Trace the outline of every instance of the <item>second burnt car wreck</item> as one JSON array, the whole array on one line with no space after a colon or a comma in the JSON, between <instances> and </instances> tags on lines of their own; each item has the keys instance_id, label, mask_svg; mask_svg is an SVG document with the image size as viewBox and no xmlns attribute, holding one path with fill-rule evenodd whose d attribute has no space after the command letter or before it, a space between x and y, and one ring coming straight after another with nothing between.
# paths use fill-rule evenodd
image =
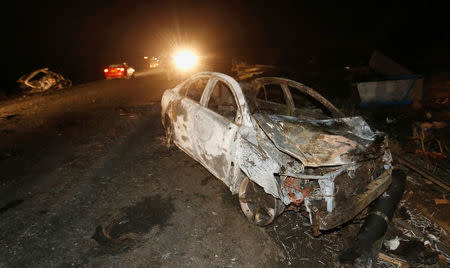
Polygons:
<instances>
[{"instance_id":1,"label":"second burnt car wreck","mask_svg":"<svg viewBox=\"0 0 450 268\"><path fill-rule=\"evenodd\" d=\"M34 71L19 78L17 81L22 89L26 90L28 93L32 93L43 92L49 90L56 89L71 88L72 84L71 80L65 78L60 74L52 71L47 68L43 68Z\"/></svg>"},{"instance_id":2,"label":"second burnt car wreck","mask_svg":"<svg viewBox=\"0 0 450 268\"><path fill-rule=\"evenodd\" d=\"M309 219L316 235L322 230L329 230L353 219L388 188L391 182L392 160L384 134L372 130L361 117L345 117L336 107L314 90L300 83L288 79L273 77L261 78L239 83L231 77L221 73L203 72L195 75L172 89L166 90L162 99L162 122L166 130L168 142L172 142L202 165L229 187L232 194L238 194L241 207L248 219L254 223L263 226L270 223L288 207L301 209Z\"/></svg>"}]
</instances>

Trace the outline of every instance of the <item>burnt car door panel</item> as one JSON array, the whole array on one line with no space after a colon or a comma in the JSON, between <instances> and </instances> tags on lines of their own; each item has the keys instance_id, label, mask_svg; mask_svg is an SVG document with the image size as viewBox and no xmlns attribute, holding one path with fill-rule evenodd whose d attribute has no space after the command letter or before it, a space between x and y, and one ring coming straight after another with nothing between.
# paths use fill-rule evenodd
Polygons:
<instances>
[{"instance_id":1,"label":"burnt car door panel","mask_svg":"<svg viewBox=\"0 0 450 268\"><path fill-rule=\"evenodd\" d=\"M198 114L202 107L199 103L202 94L208 82L208 78L201 77L186 84L180 89L179 93L182 97L181 99L172 103L172 123L174 130L174 141L189 154L197 159L197 153L195 147L195 139L196 127L195 121Z\"/></svg>"},{"instance_id":2,"label":"burnt car door panel","mask_svg":"<svg viewBox=\"0 0 450 268\"><path fill-rule=\"evenodd\" d=\"M236 151L238 130L239 127L235 123L240 114L233 90L221 80L214 78L207 90L205 90L202 100L205 107L197 112L195 120L195 137L197 142L195 144L199 160L213 174L229 186L232 178L230 174L235 166Z\"/></svg>"}]
</instances>

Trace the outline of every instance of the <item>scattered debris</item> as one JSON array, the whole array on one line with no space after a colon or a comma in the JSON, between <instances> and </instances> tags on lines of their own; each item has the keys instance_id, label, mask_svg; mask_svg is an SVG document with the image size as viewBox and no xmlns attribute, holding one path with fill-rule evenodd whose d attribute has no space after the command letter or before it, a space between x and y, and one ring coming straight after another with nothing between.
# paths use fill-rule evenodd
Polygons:
<instances>
[{"instance_id":1,"label":"scattered debris","mask_svg":"<svg viewBox=\"0 0 450 268\"><path fill-rule=\"evenodd\" d=\"M234 59L233 58L232 67L232 71L235 75L238 81L254 77L255 76L264 74L266 72L275 68L276 67L272 65L250 64L246 63L245 61L241 61Z\"/></svg>"},{"instance_id":2,"label":"scattered debris","mask_svg":"<svg viewBox=\"0 0 450 268\"><path fill-rule=\"evenodd\" d=\"M449 204L449 201L446 199L434 199L435 204L438 205L444 205Z\"/></svg>"},{"instance_id":3,"label":"scattered debris","mask_svg":"<svg viewBox=\"0 0 450 268\"><path fill-rule=\"evenodd\" d=\"M433 264L437 263L439 259L438 252L432 250L429 244L426 244L420 241L416 240L410 240L408 241L402 241L397 249L391 252L396 256L399 256L403 258L410 264L416 266L419 264Z\"/></svg>"},{"instance_id":4,"label":"scattered debris","mask_svg":"<svg viewBox=\"0 0 450 268\"><path fill-rule=\"evenodd\" d=\"M441 241L440 238L442 235L446 236L446 232L437 224L432 222L423 216L416 212L414 213L410 213L410 218L407 220L403 220L395 218L393 222L394 226L401 231L405 238L402 240L409 241L420 241L424 246L429 247L428 252L436 252L443 256L450 263L450 247L446 243Z\"/></svg>"},{"instance_id":5,"label":"scattered debris","mask_svg":"<svg viewBox=\"0 0 450 268\"><path fill-rule=\"evenodd\" d=\"M404 261L390 256L383 253L379 253L377 257L383 260L393 264L397 266L398 267L404 268L408 268L409 266L409 264L408 263Z\"/></svg>"},{"instance_id":6,"label":"scattered debris","mask_svg":"<svg viewBox=\"0 0 450 268\"><path fill-rule=\"evenodd\" d=\"M395 160L399 162L402 165L412 170L421 175L430 181L441 187L447 191L450 192L450 186L449 182L435 177L435 176L426 171L422 169L405 158L404 157L397 154L393 154L395 158Z\"/></svg>"},{"instance_id":7,"label":"scattered debris","mask_svg":"<svg viewBox=\"0 0 450 268\"><path fill-rule=\"evenodd\" d=\"M51 89L55 89L70 88L72 84L71 80L65 78L61 75L52 71L47 68L43 68L33 72L29 74L24 75L17 80L17 81L22 89L29 90L29 93L43 92Z\"/></svg>"},{"instance_id":8,"label":"scattered debris","mask_svg":"<svg viewBox=\"0 0 450 268\"><path fill-rule=\"evenodd\" d=\"M384 246L385 246L390 250L394 250L399 246L400 242L398 236L397 236L393 239L384 241Z\"/></svg>"}]
</instances>

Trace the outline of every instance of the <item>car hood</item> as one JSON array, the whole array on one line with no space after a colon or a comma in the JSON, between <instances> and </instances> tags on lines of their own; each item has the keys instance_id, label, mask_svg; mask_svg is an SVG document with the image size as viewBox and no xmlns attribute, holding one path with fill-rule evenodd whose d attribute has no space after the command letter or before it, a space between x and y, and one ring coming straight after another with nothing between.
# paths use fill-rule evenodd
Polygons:
<instances>
[{"instance_id":1,"label":"car hood","mask_svg":"<svg viewBox=\"0 0 450 268\"><path fill-rule=\"evenodd\" d=\"M298 159L306 166L312 167L341 165L354 163L364 160L364 158L371 158L383 153L382 146L378 146L384 141L384 135L379 132L374 132L361 117L350 117L321 120L300 119L296 117L269 114L253 114L254 117L262 129L280 151L282 151Z\"/></svg>"}]
</instances>

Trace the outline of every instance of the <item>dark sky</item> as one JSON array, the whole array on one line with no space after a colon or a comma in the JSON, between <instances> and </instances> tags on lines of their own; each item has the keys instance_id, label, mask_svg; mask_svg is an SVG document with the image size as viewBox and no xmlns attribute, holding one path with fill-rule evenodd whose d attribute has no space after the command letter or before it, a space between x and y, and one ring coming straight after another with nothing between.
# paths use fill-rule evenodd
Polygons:
<instances>
[{"instance_id":1,"label":"dark sky","mask_svg":"<svg viewBox=\"0 0 450 268\"><path fill-rule=\"evenodd\" d=\"M366 61L373 49L379 49L415 72L426 72L432 70L448 69L450 64L450 26L448 16L449 6L446 2L424 1L418 3L408 2L399 4L385 3L378 1L356 1L352 3L345 1L220 1L173 1L128 1L124 0L94 1L17 1L14 8L7 10L15 19L2 19L3 25L8 25L7 34L13 41L7 43L6 56L8 68L5 84L12 85L19 76L40 67L48 66L59 71L77 82L101 79L103 66L110 63L124 61L136 64L145 55L159 55L179 46L189 46L206 55L239 56L263 63L300 63L312 57L321 64L330 65L356 64Z\"/></svg>"}]
</instances>

